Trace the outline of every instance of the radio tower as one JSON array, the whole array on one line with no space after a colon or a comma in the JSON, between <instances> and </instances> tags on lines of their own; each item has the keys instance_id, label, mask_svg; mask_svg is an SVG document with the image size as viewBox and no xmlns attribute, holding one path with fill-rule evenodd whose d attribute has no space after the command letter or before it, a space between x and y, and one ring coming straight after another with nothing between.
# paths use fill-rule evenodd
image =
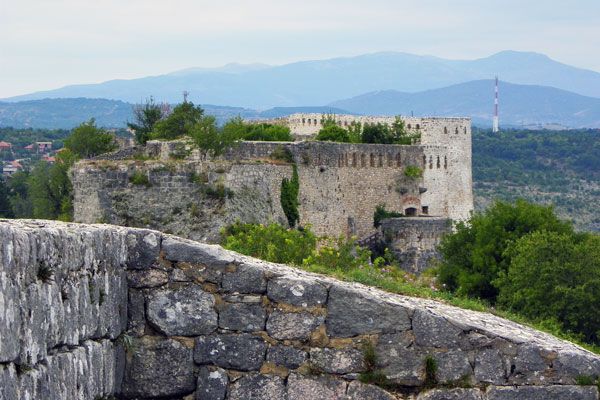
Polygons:
<instances>
[{"instance_id":1,"label":"radio tower","mask_svg":"<svg viewBox=\"0 0 600 400\"><path fill-rule=\"evenodd\" d=\"M494 108L494 112L493 123L492 132L494 133L498 133L499 131L499 123L498 102L498 78L496 75L495 80L495 91Z\"/></svg>"}]
</instances>

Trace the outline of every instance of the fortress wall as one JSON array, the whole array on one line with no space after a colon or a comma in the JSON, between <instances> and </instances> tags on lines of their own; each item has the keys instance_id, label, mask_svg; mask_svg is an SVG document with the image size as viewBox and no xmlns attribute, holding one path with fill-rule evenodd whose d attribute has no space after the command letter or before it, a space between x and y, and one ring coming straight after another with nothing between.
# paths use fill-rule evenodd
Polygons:
<instances>
[{"instance_id":1,"label":"fortress wall","mask_svg":"<svg viewBox=\"0 0 600 400\"><path fill-rule=\"evenodd\" d=\"M291 167L287 165L274 165L257 163L241 164L212 161L144 161L122 160L116 161L92 160L77 163L71 171L74 193L74 221L92 223L102 222L125 226L133 226L157 229L197 240L213 242L218 241L221 228L238 220L245 222L286 222L280 203L280 187L282 178L291 176ZM148 184L135 184L130 181L137 174L146 177Z\"/></svg>"},{"instance_id":2,"label":"fortress wall","mask_svg":"<svg viewBox=\"0 0 600 400\"><path fill-rule=\"evenodd\" d=\"M19 323L18 347L4 345L7 334L2 331L3 345L0 366L0 397L4 400L36 399L55 400L70 399L95 400L115 395L121 399L160 399L296 400L317 399L378 400L409 399L424 400L460 398L486 400L538 399L598 400L598 387L576 385L578 377L588 376L595 380L600 374L600 357L572 344L490 314L460 309L430 300L400 296L228 252L217 246L203 244L152 231L103 225L82 225L45 221L2 221L0 225L2 271L0 277L3 329L10 317ZM28 286L20 286L38 260L45 260L57 276L50 282L29 284L42 287L34 304L27 298ZM108 320L78 325L85 317L66 320L52 319L69 309L91 309L90 315L101 315L106 307ZM102 304L87 299L85 276L95 274L107 277L97 283L105 290ZM377 373L386 383L385 388L359 382L360 373ZM38 362L24 369L18 353L38 355ZM62 298L58 295L64 288L79 287L81 296ZM374 366L366 363L365 346L371 347L375 355ZM437 368L428 370L435 378L426 381L428 359L435 359ZM80 340L68 346L56 347L72 337ZM64 336L48 334L53 329L63 330ZM65 274L75 274L75 279L65 280Z\"/></svg>"},{"instance_id":3,"label":"fortress wall","mask_svg":"<svg viewBox=\"0 0 600 400\"><path fill-rule=\"evenodd\" d=\"M438 253L436 249L440 242L443 236L451 231L451 220L443 217L403 217L401 218L391 218L383 220L379 228L379 235L386 245L394 254L399 261L403 269L413 273L420 273L429 267L432 260L439 257Z\"/></svg>"}]
</instances>

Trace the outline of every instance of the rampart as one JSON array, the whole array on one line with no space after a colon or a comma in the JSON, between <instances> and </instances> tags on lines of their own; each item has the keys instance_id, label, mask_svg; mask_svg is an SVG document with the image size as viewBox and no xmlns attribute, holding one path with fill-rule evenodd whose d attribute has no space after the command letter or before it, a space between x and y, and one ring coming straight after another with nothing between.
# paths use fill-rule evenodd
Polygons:
<instances>
[{"instance_id":1,"label":"rampart","mask_svg":"<svg viewBox=\"0 0 600 400\"><path fill-rule=\"evenodd\" d=\"M600 358L572 344L489 314L464 310L429 300L394 295L356 284L346 283L281 265L266 263L215 247L152 231L104 225L82 225L43 221L2 221L0 227L0 397L4 400L37 399L54 400L71 399L94 400L115 397L122 399L280 399L295 400L318 399L478 399L482 400L545 399L598 400L598 387L575 385L584 376L595 380L600 374ZM374 376L385 388L359 381Z\"/></svg>"}]
</instances>

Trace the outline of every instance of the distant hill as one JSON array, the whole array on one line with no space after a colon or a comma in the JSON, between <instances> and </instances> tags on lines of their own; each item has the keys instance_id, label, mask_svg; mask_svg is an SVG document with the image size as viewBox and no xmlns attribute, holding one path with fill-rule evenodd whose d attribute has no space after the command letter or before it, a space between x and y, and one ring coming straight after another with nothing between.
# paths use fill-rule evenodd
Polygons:
<instances>
[{"instance_id":1,"label":"distant hill","mask_svg":"<svg viewBox=\"0 0 600 400\"><path fill-rule=\"evenodd\" d=\"M6 100L17 101L51 98L65 98L80 97L113 99L134 103L151 96L160 101L180 102L183 90L189 91L191 100L197 103L210 104L227 104L256 109L264 109L283 106L301 106L309 104L328 104L340 98L347 98L378 90L396 90L404 92L415 92L439 88L474 80L489 79L498 74L502 80L518 84L550 86L588 96L600 97L600 73L577 68L557 62L539 53L505 51L488 57L474 60L451 60L435 57L393 52L378 53L321 60L297 62L279 66L256 64L244 65L232 64L219 68L192 68L164 75L127 80L113 80L98 84L71 85L63 88L13 97Z\"/></svg>"},{"instance_id":2,"label":"distant hill","mask_svg":"<svg viewBox=\"0 0 600 400\"><path fill-rule=\"evenodd\" d=\"M304 107L276 107L263 111L258 114L258 117L263 118L277 118L282 117L296 113L309 113L332 114L359 114L350 111L335 107L329 106L306 106Z\"/></svg>"},{"instance_id":3,"label":"distant hill","mask_svg":"<svg viewBox=\"0 0 600 400\"><path fill-rule=\"evenodd\" d=\"M481 126L491 126L493 108L492 97L494 86L493 80L478 80L438 89L414 93L407 93L391 90L372 92L348 99L333 102L329 105L362 114L409 115L422 116L426 115L441 116L472 116L473 124ZM553 123L574 128L583 127L600 127L600 99L581 95L550 87L512 84L500 81L500 118L503 125L517 126Z\"/></svg>"}]
</instances>

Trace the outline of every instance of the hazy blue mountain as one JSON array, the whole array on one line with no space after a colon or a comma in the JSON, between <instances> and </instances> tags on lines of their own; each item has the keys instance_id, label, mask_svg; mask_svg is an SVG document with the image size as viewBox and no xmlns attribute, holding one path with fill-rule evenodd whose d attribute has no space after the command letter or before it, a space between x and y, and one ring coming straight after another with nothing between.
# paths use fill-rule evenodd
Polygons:
<instances>
[{"instance_id":1,"label":"hazy blue mountain","mask_svg":"<svg viewBox=\"0 0 600 400\"><path fill-rule=\"evenodd\" d=\"M329 105L362 114L409 115L422 116L426 115L441 116L471 116L474 124L482 126L491 125L493 113L493 102L494 80L479 80L416 93L408 93L391 90L373 92L347 99L333 102ZM516 126L554 123L570 127L591 127L600 128L600 99L581 95L550 87L531 85L518 85L500 81L500 120L502 124Z\"/></svg>"},{"instance_id":2,"label":"hazy blue mountain","mask_svg":"<svg viewBox=\"0 0 600 400\"><path fill-rule=\"evenodd\" d=\"M305 106L303 107L276 107L260 112L258 116L261 118L277 118L282 117L296 113L310 113L333 114L357 114L350 111L330 106Z\"/></svg>"},{"instance_id":3,"label":"hazy blue mountain","mask_svg":"<svg viewBox=\"0 0 600 400\"><path fill-rule=\"evenodd\" d=\"M205 104L227 104L256 109L286 106L300 106L308 104L327 104L338 99L351 97L377 90L397 90L405 92L415 92L443 87L474 80L489 79L498 74L502 80L519 84L531 84L555 87L588 96L600 97L600 73L568 66L537 53L506 51L485 58L473 60L450 60L434 57L392 52L379 53L322 60L297 62L279 66L233 64L219 68L193 68L164 75L128 80L113 80L98 84L74 85L52 90L14 97L6 100L15 101L49 98L81 97L114 99L134 103L151 96L160 101L177 102L181 101L183 91L187 89L193 102Z\"/></svg>"}]
</instances>

